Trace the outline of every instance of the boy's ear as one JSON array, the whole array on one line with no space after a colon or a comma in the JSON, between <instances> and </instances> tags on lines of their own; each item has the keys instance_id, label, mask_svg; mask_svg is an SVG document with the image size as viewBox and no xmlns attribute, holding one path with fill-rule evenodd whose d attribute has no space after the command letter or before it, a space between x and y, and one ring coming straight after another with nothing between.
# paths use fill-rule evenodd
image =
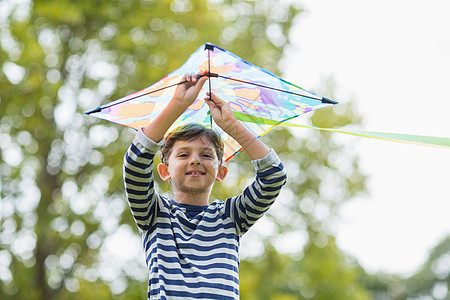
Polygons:
<instances>
[{"instance_id":1,"label":"boy's ear","mask_svg":"<svg viewBox=\"0 0 450 300\"><path fill-rule=\"evenodd\" d=\"M171 177L169 172L167 164L161 163L157 165L157 170L160 176L163 181L167 181L172 178Z\"/></svg>"},{"instance_id":2,"label":"boy's ear","mask_svg":"<svg viewBox=\"0 0 450 300\"><path fill-rule=\"evenodd\" d=\"M219 182L224 180L228 172L228 168L224 165L221 165L219 168L218 173L216 179L216 181L220 181Z\"/></svg>"}]
</instances>

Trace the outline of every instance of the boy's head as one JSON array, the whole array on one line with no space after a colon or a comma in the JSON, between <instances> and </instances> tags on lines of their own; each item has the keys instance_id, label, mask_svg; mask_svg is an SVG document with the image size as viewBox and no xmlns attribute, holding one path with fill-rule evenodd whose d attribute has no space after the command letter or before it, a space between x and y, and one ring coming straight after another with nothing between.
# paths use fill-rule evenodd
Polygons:
<instances>
[{"instance_id":1,"label":"boy's head","mask_svg":"<svg viewBox=\"0 0 450 300\"><path fill-rule=\"evenodd\" d=\"M227 168L222 163L224 147L221 138L215 131L196 124L189 124L178 127L167 136L161 151L161 159L162 163L158 165L158 172L161 178L166 181L170 180L173 191L175 195L186 195L201 194L205 195L209 198L214 181L222 181L225 177L227 173Z\"/></svg>"},{"instance_id":2,"label":"boy's head","mask_svg":"<svg viewBox=\"0 0 450 300\"><path fill-rule=\"evenodd\" d=\"M202 125L198 124L189 123L189 124L182 125L176 128L167 135L165 139L164 144L161 150L161 160L163 164L168 164L168 160L173 148L175 142L180 141L189 141L196 140L201 138L205 138L211 143L214 148L216 154L220 164L222 164L223 158L224 149L224 145L222 140L219 134L214 130L206 127Z\"/></svg>"}]
</instances>

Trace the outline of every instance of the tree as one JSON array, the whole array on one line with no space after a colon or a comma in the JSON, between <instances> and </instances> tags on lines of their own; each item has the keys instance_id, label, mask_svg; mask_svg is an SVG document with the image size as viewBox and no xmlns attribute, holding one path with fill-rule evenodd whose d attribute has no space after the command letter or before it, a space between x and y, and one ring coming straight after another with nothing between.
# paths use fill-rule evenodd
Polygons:
<instances>
[{"instance_id":1,"label":"tree","mask_svg":"<svg viewBox=\"0 0 450 300\"><path fill-rule=\"evenodd\" d=\"M293 18L299 11L293 4L274 1L191 1L187 0L159 1L138 0L126 1L71 1L67 0L18 2L5 0L0 3L2 12L0 60L2 64L0 75L0 131L1 169L0 298L5 299L42 299L93 298L91 291L96 290L95 299L117 297L140 298L145 291L145 283L140 285L139 293L133 290L142 277L133 264L113 265L99 261L99 253L105 240L114 233L127 230L133 222L124 202L121 166L122 157L134 133L127 129L83 116L82 112L147 86L179 66L199 45L207 41L219 44L252 62L275 72L284 46L289 42L287 38Z\"/></svg>"},{"instance_id":2,"label":"tree","mask_svg":"<svg viewBox=\"0 0 450 300\"><path fill-rule=\"evenodd\" d=\"M450 237L446 237L431 250L428 259L416 273L408 277L391 274L377 273L379 274L369 274L360 267L358 267L359 273L358 278L361 286L362 286L373 295L375 299L394 299L398 300L415 299L449 299L450 273Z\"/></svg>"},{"instance_id":3,"label":"tree","mask_svg":"<svg viewBox=\"0 0 450 300\"><path fill-rule=\"evenodd\" d=\"M397 299L428 299L449 299L450 295L449 288L450 290L450 236L444 239L437 245L432 250L428 259L417 273L405 280L402 286L403 288Z\"/></svg>"},{"instance_id":4,"label":"tree","mask_svg":"<svg viewBox=\"0 0 450 300\"><path fill-rule=\"evenodd\" d=\"M358 271L354 263L339 250L334 242L334 238L330 237L326 246L318 246L314 243L308 243L301 254L291 255L281 254L269 245L263 255L259 257L243 261L241 265L241 294L243 299L356 299L372 299L371 295L358 280Z\"/></svg>"}]
</instances>

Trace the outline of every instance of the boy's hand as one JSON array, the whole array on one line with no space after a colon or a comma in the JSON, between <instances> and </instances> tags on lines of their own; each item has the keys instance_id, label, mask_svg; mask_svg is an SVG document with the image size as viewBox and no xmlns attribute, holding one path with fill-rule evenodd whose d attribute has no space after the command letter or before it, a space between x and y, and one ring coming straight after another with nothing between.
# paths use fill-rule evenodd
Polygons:
<instances>
[{"instance_id":1,"label":"boy's hand","mask_svg":"<svg viewBox=\"0 0 450 300\"><path fill-rule=\"evenodd\" d=\"M186 81L177 86L174 96L165 108L161 112L144 130L144 132L148 138L158 143L164 136L166 132L173 124L180 115L194 102L203 86L204 82L210 78L207 76L200 76L205 74L207 72L203 71L198 74L191 74L185 75L180 82Z\"/></svg>"},{"instance_id":2,"label":"boy's hand","mask_svg":"<svg viewBox=\"0 0 450 300\"><path fill-rule=\"evenodd\" d=\"M204 100L209 107L210 112L214 120L220 128L221 127L225 132L229 133L234 129L237 122L238 122L234 116L232 111L230 107L227 102L226 102L218 96L213 93L206 92L207 96Z\"/></svg>"},{"instance_id":3,"label":"boy's hand","mask_svg":"<svg viewBox=\"0 0 450 300\"><path fill-rule=\"evenodd\" d=\"M235 117L229 105L222 99L213 93L208 93L206 94L211 97L206 97L205 101L208 105L210 109L210 112L214 120L217 124L221 128L238 142L245 150L252 160L264 158L269 153L269 149L255 136L240 123Z\"/></svg>"},{"instance_id":4,"label":"boy's hand","mask_svg":"<svg viewBox=\"0 0 450 300\"><path fill-rule=\"evenodd\" d=\"M175 93L172 99L186 108L192 104L196 99L206 80L210 78L207 76L202 76L208 71L203 71L198 74L186 74L181 80L181 82L186 81L183 83L178 85L176 89Z\"/></svg>"}]
</instances>

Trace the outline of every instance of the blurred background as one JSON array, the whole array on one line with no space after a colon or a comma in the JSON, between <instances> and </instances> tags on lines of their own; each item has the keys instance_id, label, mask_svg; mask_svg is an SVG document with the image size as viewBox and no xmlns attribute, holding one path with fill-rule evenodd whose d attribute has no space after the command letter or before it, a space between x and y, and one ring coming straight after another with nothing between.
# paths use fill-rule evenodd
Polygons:
<instances>
[{"instance_id":1,"label":"blurred background","mask_svg":"<svg viewBox=\"0 0 450 300\"><path fill-rule=\"evenodd\" d=\"M122 158L135 133L130 129L86 116L82 112L146 87L177 68L204 42L214 43L253 63L305 88L342 102L333 108L321 110L302 118L301 122L320 127L346 127L385 131L448 136L448 123L432 123L446 118L449 99L445 94L449 65L448 55L424 56L423 46L438 41L450 41L443 7L435 0L422 5L417 1L381 2L367 6L354 1L251 1L203 0L57 1L1 0L0 5L0 295L0 299L145 299L148 276L137 230L126 202L122 180ZM275 129L262 139L278 152L288 169L289 183L268 214L242 239L240 277L241 299L448 299L450 279L450 230L445 212L450 198L444 179L448 177L449 161L442 149L417 150L413 147L377 141L367 142L319 131ZM231 174L223 184L215 186L212 197L220 199L240 192L253 176L248 158L243 152L228 163ZM400 91L408 101L418 96L419 101L406 105L393 90ZM418 181L400 181L413 172ZM169 191L166 183L158 182L159 191ZM420 114L425 108L428 103L428 121ZM412 57L406 55L412 48L421 50ZM434 207L435 211L426 210L421 200ZM450 49L440 44L434 45L448 54ZM402 257L411 258L402 264L394 265ZM420 196L418 200L408 202L415 194ZM432 94L439 87L443 94ZM387 58L400 64L388 64Z\"/></svg>"}]
</instances>

